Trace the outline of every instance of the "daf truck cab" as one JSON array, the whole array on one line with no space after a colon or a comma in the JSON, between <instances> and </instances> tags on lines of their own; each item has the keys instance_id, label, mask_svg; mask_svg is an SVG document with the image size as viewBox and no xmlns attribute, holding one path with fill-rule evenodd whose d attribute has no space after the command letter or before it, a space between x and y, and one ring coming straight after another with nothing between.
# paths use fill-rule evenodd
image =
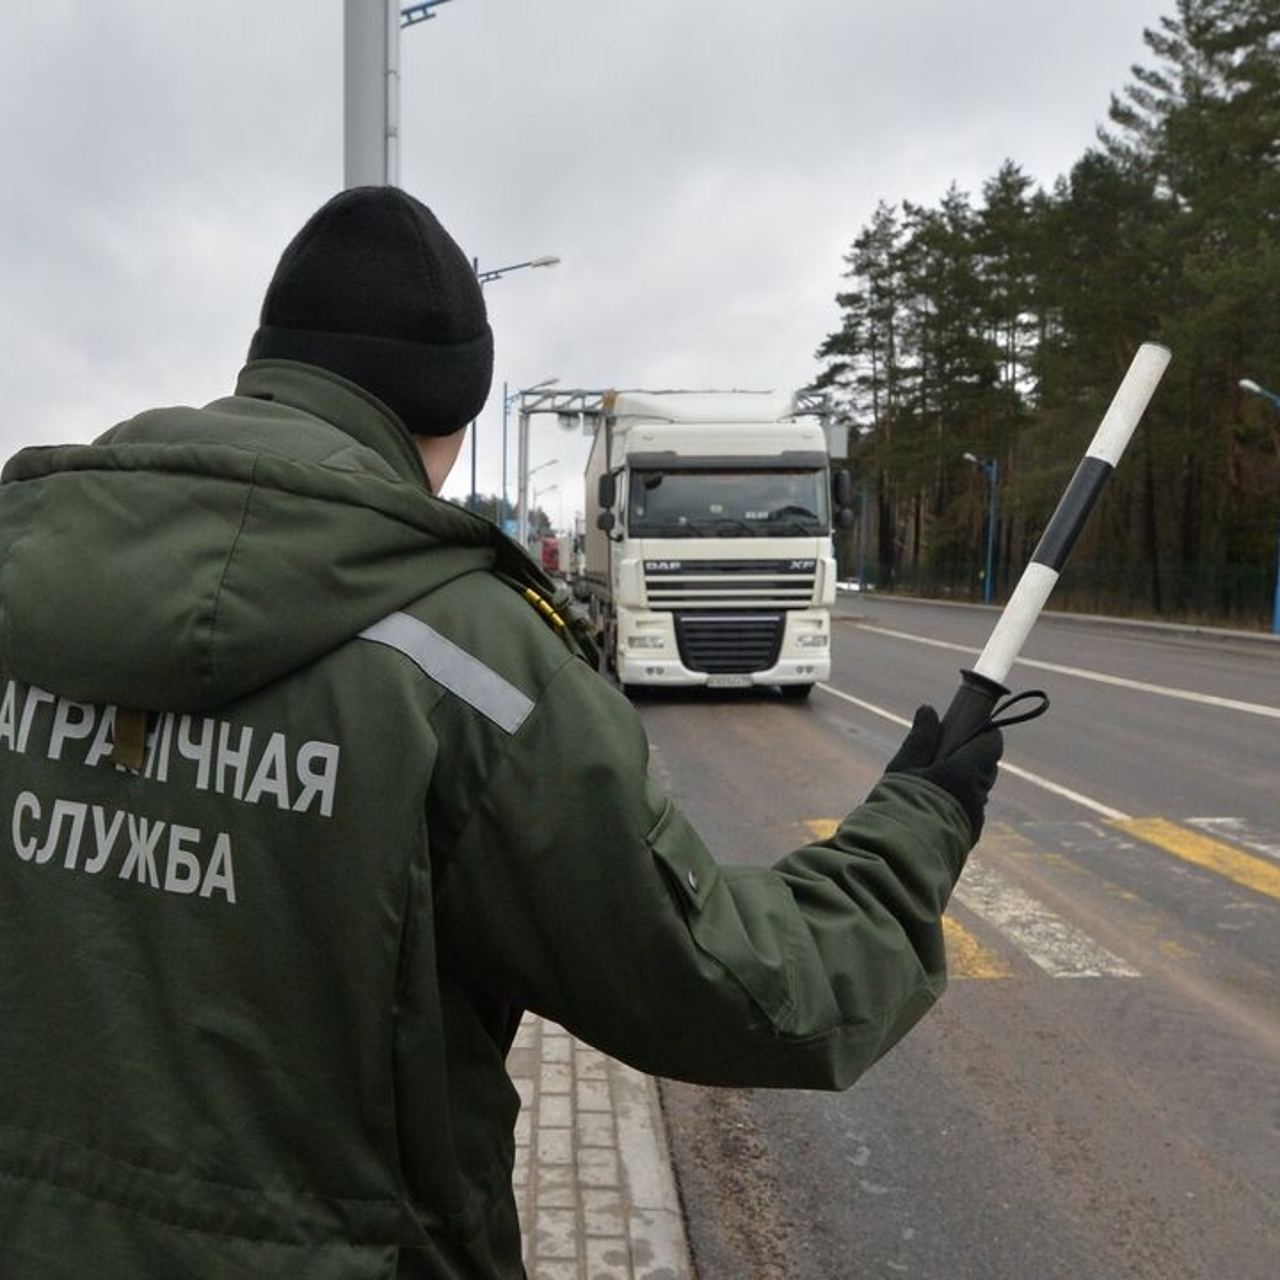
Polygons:
<instances>
[{"instance_id":1,"label":"daf truck cab","mask_svg":"<svg viewBox=\"0 0 1280 1280\"><path fill-rule=\"evenodd\" d=\"M611 392L595 434L586 473L586 549L583 591L600 632L605 658L624 690L634 686L779 687L786 696L801 698L831 673L831 608L837 591L832 525L850 520L848 475L841 470L833 487L824 423L793 394L738 392Z\"/></svg>"}]
</instances>

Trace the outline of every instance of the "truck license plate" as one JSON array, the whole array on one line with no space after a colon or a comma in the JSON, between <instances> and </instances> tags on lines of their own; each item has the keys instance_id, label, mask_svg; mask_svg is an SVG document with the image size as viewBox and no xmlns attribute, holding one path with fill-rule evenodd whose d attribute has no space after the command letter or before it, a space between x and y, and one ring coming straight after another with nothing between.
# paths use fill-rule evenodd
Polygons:
<instances>
[{"instance_id":1,"label":"truck license plate","mask_svg":"<svg viewBox=\"0 0 1280 1280\"><path fill-rule=\"evenodd\" d=\"M749 675L741 674L713 674L708 676L706 687L714 689L745 688L752 688L753 681Z\"/></svg>"}]
</instances>

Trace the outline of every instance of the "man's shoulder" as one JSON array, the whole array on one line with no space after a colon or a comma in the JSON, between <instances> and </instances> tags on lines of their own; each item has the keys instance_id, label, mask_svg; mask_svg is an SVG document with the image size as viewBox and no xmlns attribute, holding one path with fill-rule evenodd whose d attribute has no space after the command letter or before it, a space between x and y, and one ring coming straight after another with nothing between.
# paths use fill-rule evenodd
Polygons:
<instances>
[{"instance_id":1,"label":"man's shoulder","mask_svg":"<svg viewBox=\"0 0 1280 1280\"><path fill-rule=\"evenodd\" d=\"M531 692L540 691L566 662L578 660L576 648L565 634L569 624L546 595L525 584L515 583L489 567L465 573L441 585L406 607L404 611L445 636L468 654L509 678L515 678Z\"/></svg>"}]
</instances>

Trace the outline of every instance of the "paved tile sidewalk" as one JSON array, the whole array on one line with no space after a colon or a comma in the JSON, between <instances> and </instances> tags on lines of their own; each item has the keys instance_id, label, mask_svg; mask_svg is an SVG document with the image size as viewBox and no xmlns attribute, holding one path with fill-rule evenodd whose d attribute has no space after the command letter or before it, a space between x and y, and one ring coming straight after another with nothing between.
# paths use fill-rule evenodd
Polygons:
<instances>
[{"instance_id":1,"label":"paved tile sidewalk","mask_svg":"<svg viewBox=\"0 0 1280 1280\"><path fill-rule=\"evenodd\" d=\"M523 1102L517 1128L515 1187L523 1228L525 1264L531 1280L694 1280L654 1081L576 1040L557 1025L526 1014L507 1063Z\"/></svg>"}]
</instances>

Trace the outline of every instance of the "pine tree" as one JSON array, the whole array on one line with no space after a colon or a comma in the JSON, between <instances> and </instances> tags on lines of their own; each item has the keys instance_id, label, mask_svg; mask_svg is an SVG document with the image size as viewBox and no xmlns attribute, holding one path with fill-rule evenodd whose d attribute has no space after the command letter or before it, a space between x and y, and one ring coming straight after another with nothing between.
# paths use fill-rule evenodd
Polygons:
<instances>
[{"instance_id":1,"label":"pine tree","mask_svg":"<svg viewBox=\"0 0 1280 1280\"><path fill-rule=\"evenodd\" d=\"M1150 58L1111 101L1109 127L1047 193L1008 160L984 186L979 207L953 186L936 207L880 205L847 256L841 327L819 349L824 375L850 423L860 484L875 486L882 582L939 574L955 583L971 581L981 519L982 487L961 459L965 451L999 460L1002 554L1012 575L1024 562L1138 345L1151 338L1167 342L1175 357L1121 469L1095 512L1058 591L1067 597L1087 579L1096 609L1144 600L1158 612L1198 611L1220 617L1269 615L1280 485L1280 415L1273 406L1238 389L1242 376L1280 390L1280 0L1175 0L1173 14L1143 34Z\"/></svg>"},{"instance_id":2,"label":"pine tree","mask_svg":"<svg viewBox=\"0 0 1280 1280\"><path fill-rule=\"evenodd\" d=\"M1150 444L1152 483L1163 498L1156 534L1174 566L1173 606L1235 610L1233 565L1250 564L1261 578L1271 543L1256 492L1258 476L1277 477L1276 454L1249 424L1257 409L1243 411L1236 385L1247 370L1280 366L1280 325L1274 305L1280 283L1280 7L1272 0L1178 0L1177 12L1145 35L1157 65L1133 68L1134 82L1112 104L1114 131L1103 140L1131 173L1144 175L1170 208L1150 251L1170 274L1162 303L1163 335L1177 355L1162 398L1178 412L1162 414L1163 439ZM1199 600L1188 584L1208 576L1224 584L1224 596Z\"/></svg>"}]
</instances>

